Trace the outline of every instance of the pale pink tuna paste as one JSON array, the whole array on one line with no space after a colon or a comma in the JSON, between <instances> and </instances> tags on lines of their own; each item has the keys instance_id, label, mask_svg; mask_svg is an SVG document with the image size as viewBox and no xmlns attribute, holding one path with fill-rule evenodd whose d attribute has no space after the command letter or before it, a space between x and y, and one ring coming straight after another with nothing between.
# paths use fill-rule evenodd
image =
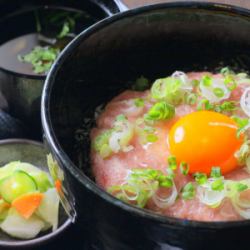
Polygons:
<instances>
[{"instance_id":1,"label":"pale pink tuna paste","mask_svg":"<svg viewBox=\"0 0 250 250\"><path fill-rule=\"evenodd\" d=\"M92 168L96 183L105 190L114 185L120 185L125 181L130 169L137 168L146 168L148 167L160 170L164 172L166 168L167 157L169 156L169 151L167 143L167 136L171 127L179 118L196 110L196 107L184 104L176 107L176 116L170 121L157 125L157 132L158 140L146 147L141 145L135 136L130 144L134 146L134 149L126 153L122 152L114 154L110 157L106 159L101 158L99 154L92 150L91 154ZM189 200L177 199L173 206L163 209L157 208L152 201L149 201L146 208L154 211L163 215L186 219L202 221L217 221L240 220L244 219L235 211L233 206L229 200L224 200L220 206L216 208L209 207L201 203L197 198ZM132 122L143 115L149 108L149 104L138 108L132 105L134 98L142 98L148 95L149 91L140 92L127 90L122 93L109 102L104 110L97 119L97 128L92 129L91 134L91 141L103 131L112 127L114 121L117 115L124 114L127 116L128 120ZM225 179L238 180L249 178L250 176L243 168L234 171L224 177ZM179 172L175 178L175 182L178 192L188 182L193 181L192 176L184 176ZM247 84L241 84L231 94L230 100L238 100ZM199 73L192 73L187 74L190 79L200 79L203 74L211 74L207 72ZM219 74L212 77L221 77Z\"/></svg>"}]
</instances>

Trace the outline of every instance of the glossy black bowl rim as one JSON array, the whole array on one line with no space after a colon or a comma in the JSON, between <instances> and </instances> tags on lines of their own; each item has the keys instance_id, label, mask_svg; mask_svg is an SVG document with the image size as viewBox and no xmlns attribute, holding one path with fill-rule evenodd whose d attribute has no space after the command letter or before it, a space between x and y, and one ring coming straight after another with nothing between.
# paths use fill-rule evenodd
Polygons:
<instances>
[{"instance_id":1,"label":"glossy black bowl rim","mask_svg":"<svg viewBox=\"0 0 250 250\"><path fill-rule=\"evenodd\" d=\"M221 221L215 222L197 221L170 217L157 214L145 209L141 209L127 204L117 199L103 190L93 181L81 171L77 167L70 159L59 143L53 130L49 108L50 104L50 97L53 85L58 71L64 62L81 43L84 40L97 31L121 19L155 10L178 8L198 9L203 10L208 10L232 14L237 14L243 17L250 18L250 10L243 8L226 4L203 2L196 2L188 1L186 2L178 2L154 4L133 9L117 14L102 20L86 29L70 42L64 49L48 73L43 90L41 104L41 114L43 130L48 144L51 150L60 160L63 166L86 188L104 200L126 211L131 213L135 216L140 217L159 223L168 225L183 226L210 229L220 229L245 226L250 226L250 220L234 221Z\"/></svg>"},{"instance_id":2,"label":"glossy black bowl rim","mask_svg":"<svg viewBox=\"0 0 250 250\"><path fill-rule=\"evenodd\" d=\"M72 7L64 6L59 4L55 4L51 5L46 4L46 5L31 6L24 9L18 10L8 15L7 15L2 19L0 21L1 24L7 21L12 18L16 17L16 16L31 12L35 10L63 10L71 12L75 12L82 13L84 12L84 10L80 10ZM27 79L41 80L45 80L47 73L39 74L28 74L17 72L1 67L0 66L0 70L6 73L7 74L12 75L16 77ZM104 13L108 14L107 13L102 9ZM0 45L1 47L2 45L2 44Z\"/></svg>"},{"instance_id":3,"label":"glossy black bowl rim","mask_svg":"<svg viewBox=\"0 0 250 250\"><path fill-rule=\"evenodd\" d=\"M56 229L56 231L47 233L45 235L32 239L28 240L24 240L16 239L17 240L12 242L4 241L0 240L0 247L16 248L17 247L31 247L45 243L51 240L62 233L63 232L71 225L71 222L69 218L63 223L63 224ZM27 139L23 139L11 138L13 139L8 139L0 140L0 146L10 144L27 144L37 146L43 148L44 148L44 145L40 142Z\"/></svg>"}]
</instances>

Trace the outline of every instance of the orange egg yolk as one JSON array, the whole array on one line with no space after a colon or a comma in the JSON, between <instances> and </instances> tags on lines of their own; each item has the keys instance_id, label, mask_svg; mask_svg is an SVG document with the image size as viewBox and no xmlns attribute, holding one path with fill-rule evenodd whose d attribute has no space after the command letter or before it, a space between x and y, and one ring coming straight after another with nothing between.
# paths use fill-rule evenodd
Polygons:
<instances>
[{"instance_id":1,"label":"orange egg yolk","mask_svg":"<svg viewBox=\"0 0 250 250\"><path fill-rule=\"evenodd\" d=\"M230 117L216 112L208 111L196 111L181 118L175 123L171 129L168 137L168 141L171 154L175 156L179 164L182 160L189 164L189 173L201 172L203 173L210 174L212 166L220 167L223 175L237 168L237 160L234 155L237 150L239 149L243 142L243 135L237 138L236 134L238 129L237 125Z\"/></svg>"}]
</instances>

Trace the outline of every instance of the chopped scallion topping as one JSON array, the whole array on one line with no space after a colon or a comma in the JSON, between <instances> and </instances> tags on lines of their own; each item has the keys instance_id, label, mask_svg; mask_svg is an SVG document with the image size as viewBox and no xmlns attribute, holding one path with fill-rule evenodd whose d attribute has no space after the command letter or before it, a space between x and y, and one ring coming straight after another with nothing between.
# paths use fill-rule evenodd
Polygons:
<instances>
[{"instance_id":1,"label":"chopped scallion topping","mask_svg":"<svg viewBox=\"0 0 250 250\"><path fill-rule=\"evenodd\" d=\"M132 169L131 172L127 178L127 182L123 185L113 186L108 189L108 191L118 198L124 201L129 202L140 207L144 207L149 199L153 196L159 187L167 188L171 188L174 184L172 178L164 175L161 171L153 169L146 169Z\"/></svg>"},{"instance_id":2,"label":"chopped scallion topping","mask_svg":"<svg viewBox=\"0 0 250 250\"><path fill-rule=\"evenodd\" d=\"M181 88L183 83L180 79L173 77L166 77L168 78L157 79L153 84L151 90L151 94L153 98L159 101L163 101L163 100L170 104L175 105L177 105L184 101L184 99L186 91L185 91Z\"/></svg>"},{"instance_id":3,"label":"chopped scallion topping","mask_svg":"<svg viewBox=\"0 0 250 250\"><path fill-rule=\"evenodd\" d=\"M175 176L174 170L172 168L168 167L166 170L167 173L169 177L173 179Z\"/></svg>"},{"instance_id":4,"label":"chopped scallion topping","mask_svg":"<svg viewBox=\"0 0 250 250\"><path fill-rule=\"evenodd\" d=\"M187 175L189 171L189 165L185 162L181 162L180 164L180 168L181 172L183 175Z\"/></svg>"},{"instance_id":5,"label":"chopped scallion topping","mask_svg":"<svg viewBox=\"0 0 250 250\"><path fill-rule=\"evenodd\" d=\"M242 118L235 116L232 117L232 118L237 124L238 125L237 136L239 138L241 134L245 133L246 129L247 127L248 129L249 123L250 122L248 118Z\"/></svg>"},{"instance_id":6,"label":"chopped scallion topping","mask_svg":"<svg viewBox=\"0 0 250 250\"><path fill-rule=\"evenodd\" d=\"M222 88L217 87L213 89L213 91L214 95L220 98L224 96L224 92Z\"/></svg>"},{"instance_id":7,"label":"chopped scallion topping","mask_svg":"<svg viewBox=\"0 0 250 250\"><path fill-rule=\"evenodd\" d=\"M112 131L113 130L109 129L98 135L95 139L92 145L95 150L95 151L99 152L102 157L103 158L104 158L108 157L111 153L112 151L109 146L109 139L112 133Z\"/></svg>"},{"instance_id":8,"label":"chopped scallion topping","mask_svg":"<svg viewBox=\"0 0 250 250\"><path fill-rule=\"evenodd\" d=\"M70 31L70 23L66 21L65 21L63 25L62 30L60 32L57 37L60 39L65 37L66 36L67 36Z\"/></svg>"},{"instance_id":9,"label":"chopped scallion topping","mask_svg":"<svg viewBox=\"0 0 250 250\"><path fill-rule=\"evenodd\" d=\"M240 192L244 191L248 189L248 185L240 183L237 183L236 186L238 192Z\"/></svg>"},{"instance_id":10,"label":"chopped scallion topping","mask_svg":"<svg viewBox=\"0 0 250 250\"><path fill-rule=\"evenodd\" d=\"M22 62L31 63L33 67L34 72L38 74L45 73L49 70L52 64L55 60L60 52L59 49L48 46L46 47L37 46L33 48L31 52L23 56L19 55L18 58L18 60Z\"/></svg>"},{"instance_id":11,"label":"chopped scallion topping","mask_svg":"<svg viewBox=\"0 0 250 250\"><path fill-rule=\"evenodd\" d=\"M169 156L168 159L168 165L170 169L175 170L177 169L177 164L176 157L174 156Z\"/></svg>"},{"instance_id":12,"label":"chopped scallion topping","mask_svg":"<svg viewBox=\"0 0 250 250\"><path fill-rule=\"evenodd\" d=\"M236 107L237 103L234 101L227 101L223 102L220 106L219 104L220 109L220 113L222 111L228 112L229 111L233 111L237 109L237 105Z\"/></svg>"},{"instance_id":13,"label":"chopped scallion topping","mask_svg":"<svg viewBox=\"0 0 250 250\"><path fill-rule=\"evenodd\" d=\"M197 101L198 97L197 98L197 94L193 93L191 93L187 95L186 98L186 103L190 105L195 105Z\"/></svg>"},{"instance_id":14,"label":"chopped scallion topping","mask_svg":"<svg viewBox=\"0 0 250 250\"><path fill-rule=\"evenodd\" d=\"M206 75L202 77L202 84L207 87L211 86L212 84L212 78L209 76Z\"/></svg>"},{"instance_id":15,"label":"chopped scallion topping","mask_svg":"<svg viewBox=\"0 0 250 250\"><path fill-rule=\"evenodd\" d=\"M144 107L144 100L141 98L136 98L134 101L135 106L138 107Z\"/></svg>"},{"instance_id":16,"label":"chopped scallion topping","mask_svg":"<svg viewBox=\"0 0 250 250\"><path fill-rule=\"evenodd\" d=\"M206 174L197 172L198 173L196 173L193 175L195 179L196 182L200 185L202 185L206 183L207 181L207 175Z\"/></svg>"},{"instance_id":17,"label":"chopped scallion topping","mask_svg":"<svg viewBox=\"0 0 250 250\"><path fill-rule=\"evenodd\" d=\"M217 191L222 191L224 188L224 184L222 179L217 179L213 181L211 185L212 190Z\"/></svg>"},{"instance_id":18,"label":"chopped scallion topping","mask_svg":"<svg viewBox=\"0 0 250 250\"><path fill-rule=\"evenodd\" d=\"M212 167L210 175L210 177L217 178L221 177L221 171L220 167Z\"/></svg>"},{"instance_id":19,"label":"chopped scallion topping","mask_svg":"<svg viewBox=\"0 0 250 250\"><path fill-rule=\"evenodd\" d=\"M197 106L197 110L209 110L221 113L222 112L228 112L235 111L237 108L237 103L234 101L224 101L223 103L219 104L214 104L210 103L207 99L201 99Z\"/></svg>"},{"instance_id":20,"label":"chopped scallion topping","mask_svg":"<svg viewBox=\"0 0 250 250\"><path fill-rule=\"evenodd\" d=\"M182 191L182 197L185 201L186 200L194 198L195 194L195 190L194 186L192 182L187 183L183 188Z\"/></svg>"},{"instance_id":21,"label":"chopped scallion topping","mask_svg":"<svg viewBox=\"0 0 250 250\"><path fill-rule=\"evenodd\" d=\"M127 120L127 117L123 114L121 114L115 117L117 118L114 120L119 121L123 121Z\"/></svg>"},{"instance_id":22,"label":"chopped scallion topping","mask_svg":"<svg viewBox=\"0 0 250 250\"><path fill-rule=\"evenodd\" d=\"M231 70L230 69L229 67L225 67L221 69L220 72L221 74L226 75L230 74L234 74L235 73Z\"/></svg>"},{"instance_id":23,"label":"chopped scallion topping","mask_svg":"<svg viewBox=\"0 0 250 250\"><path fill-rule=\"evenodd\" d=\"M160 187L162 187L169 188L173 186L173 182L172 178L168 176L160 175L157 179L159 182Z\"/></svg>"},{"instance_id":24,"label":"chopped scallion topping","mask_svg":"<svg viewBox=\"0 0 250 250\"><path fill-rule=\"evenodd\" d=\"M175 110L174 106L171 105L163 101L162 101L153 105L145 116L144 115L145 120L151 121L155 121L171 119L175 114Z\"/></svg>"},{"instance_id":25,"label":"chopped scallion topping","mask_svg":"<svg viewBox=\"0 0 250 250\"><path fill-rule=\"evenodd\" d=\"M235 88L236 90L237 84L233 76L231 75L226 75L226 78L225 76L224 82L227 87L230 91L233 91Z\"/></svg>"},{"instance_id":26,"label":"chopped scallion topping","mask_svg":"<svg viewBox=\"0 0 250 250\"><path fill-rule=\"evenodd\" d=\"M250 154L250 141L248 140L243 143L238 151L236 151L235 156L240 164L242 164L242 165L246 163L246 161Z\"/></svg>"},{"instance_id":27,"label":"chopped scallion topping","mask_svg":"<svg viewBox=\"0 0 250 250\"><path fill-rule=\"evenodd\" d=\"M198 103L197 108L197 110L212 110L214 109L214 105L210 103L207 99L203 99Z\"/></svg>"}]
</instances>

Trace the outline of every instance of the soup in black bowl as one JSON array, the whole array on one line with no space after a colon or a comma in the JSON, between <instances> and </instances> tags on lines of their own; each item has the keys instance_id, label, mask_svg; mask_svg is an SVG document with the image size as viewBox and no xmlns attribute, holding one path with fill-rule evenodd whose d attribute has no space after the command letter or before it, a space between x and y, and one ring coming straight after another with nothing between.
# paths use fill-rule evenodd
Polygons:
<instances>
[{"instance_id":1,"label":"soup in black bowl","mask_svg":"<svg viewBox=\"0 0 250 250\"><path fill-rule=\"evenodd\" d=\"M104 249L167 249L171 246L178 246L185 249L209 249L221 247L231 247L235 241L240 249L247 249L247 236L250 225L248 220L229 222L205 222L174 218L169 216L164 216L129 205L115 198L96 185L92 173L90 159L90 131L95 125L95 113L105 104L124 90L131 88L136 79L143 75L151 82L155 79L166 77L176 70L187 72L196 71L204 71L217 72L219 68L228 66L237 71L248 71L250 63L248 51L250 46L248 36L250 29L249 11L224 5L193 3L181 3L177 4L164 4L144 7L116 15L99 23L81 34L65 49L50 73L47 79L42 98L42 117L45 136L49 146L62 168L66 173L65 187L67 191L69 211L80 227L88 228L92 238L94 247Z\"/></svg>"},{"instance_id":2,"label":"soup in black bowl","mask_svg":"<svg viewBox=\"0 0 250 250\"><path fill-rule=\"evenodd\" d=\"M0 29L2 33L0 40L0 67L1 91L8 101L10 109L10 113L36 127L33 137L40 133L40 98L45 78L51 66L64 47L78 34L85 29L99 20L104 18L110 14L111 10L94 3L88 1L80 5L67 3L65 0L65 3L60 3L52 2L48 5L34 4L27 4L22 8L14 11L0 20Z\"/></svg>"}]
</instances>

